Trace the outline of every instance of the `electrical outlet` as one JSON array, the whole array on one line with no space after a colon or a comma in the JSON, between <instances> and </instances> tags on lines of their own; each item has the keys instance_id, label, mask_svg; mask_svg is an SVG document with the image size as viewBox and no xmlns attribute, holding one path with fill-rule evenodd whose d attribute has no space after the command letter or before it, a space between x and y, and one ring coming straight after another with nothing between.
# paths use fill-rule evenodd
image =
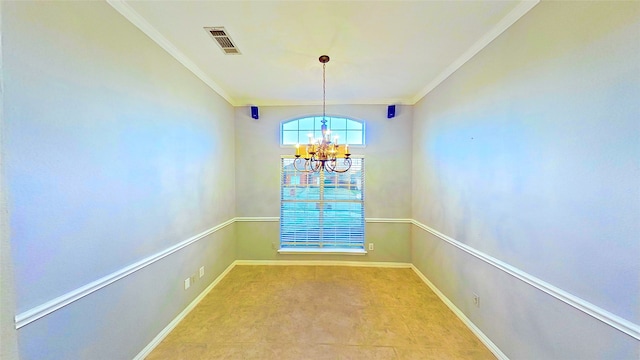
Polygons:
<instances>
[{"instance_id":1,"label":"electrical outlet","mask_svg":"<svg viewBox=\"0 0 640 360\"><path fill-rule=\"evenodd\" d=\"M479 295L478 295L475 293L473 293L473 304L477 307L479 308L480 306L480 300Z\"/></svg>"},{"instance_id":2,"label":"electrical outlet","mask_svg":"<svg viewBox=\"0 0 640 360\"><path fill-rule=\"evenodd\" d=\"M374 243L369 243L368 248L371 252L372 251L374 250Z\"/></svg>"},{"instance_id":3,"label":"electrical outlet","mask_svg":"<svg viewBox=\"0 0 640 360\"><path fill-rule=\"evenodd\" d=\"M199 276L200 278L204 276L205 272L205 270L204 266L201 266L199 270Z\"/></svg>"},{"instance_id":4,"label":"electrical outlet","mask_svg":"<svg viewBox=\"0 0 640 360\"><path fill-rule=\"evenodd\" d=\"M190 280L192 279L188 278L184 280L184 289L186 290L191 286L191 282Z\"/></svg>"}]
</instances>

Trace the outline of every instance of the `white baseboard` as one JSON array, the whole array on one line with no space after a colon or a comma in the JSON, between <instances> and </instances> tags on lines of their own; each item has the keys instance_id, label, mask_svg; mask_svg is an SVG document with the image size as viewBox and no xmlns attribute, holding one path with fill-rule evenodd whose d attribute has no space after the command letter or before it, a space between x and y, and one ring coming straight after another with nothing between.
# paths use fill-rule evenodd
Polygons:
<instances>
[{"instance_id":1,"label":"white baseboard","mask_svg":"<svg viewBox=\"0 0 640 360\"><path fill-rule=\"evenodd\" d=\"M134 358L134 360L142 360L152 352L165 338L197 305L236 265L235 260L205 289L175 318L139 353Z\"/></svg>"},{"instance_id":2,"label":"white baseboard","mask_svg":"<svg viewBox=\"0 0 640 360\"><path fill-rule=\"evenodd\" d=\"M275 222L279 221L279 217L235 217L224 222L155 254L149 256L103 277L32 308L20 313L15 316L15 324L16 330L60 309L70 304L134 273L214 233L236 222ZM406 223L411 221L411 219L368 219L372 222L399 222ZM370 263L370 266L392 266L391 263ZM367 266L365 265L351 265L354 266ZM324 265L332 265L328 263Z\"/></svg>"},{"instance_id":3,"label":"white baseboard","mask_svg":"<svg viewBox=\"0 0 640 360\"><path fill-rule=\"evenodd\" d=\"M413 219L402 219L368 218L367 223L411 223L465 252L487 263L565 303L595 318L636 339L640 340L640 326L620 317L531 275L439 232ZM278 217L237 217L229 220L180 243L123 268L102 278L19 314L15 318L18 329L68 305L81 298L99 290L157 261L178 251L235 222L278 222ZM410 263L343 261L304 260L236 260L230 266L210 287L214 286L230 270L236 265L299 265L344 266L410 268L417 269ZM422 275L418 274L465 323L501 360L507 358L463 314ZM152 350L179 321L177 317L145 349ZM182 316L186 315L193 307L190 304ZM199 301L197 297L193 306ZM208 287L206 292L211 291Z\"/></svg>"},{"instance_id":4,"label":"white baseboard","mask_svg":"<svg viewBox=\"0 0 640 360\"><path fill-rule=\"evenodd\" d=\"M236 260L231 264L196 298L175 318L133 359L136 360L142 360L152 352L164 339L189 313L235 266L252 265L287 266L340 266L363 267L400 268L411 268L425 283L463 322L496 357L500 360L509 360L509 358L470 320L432 283L412 264L408 263L378 262L331 261L314 260L310 261L284 260Z\"/></svg>"},{"instance_id":5,"label":"white baseboard","mask_svg":"<svg viewBox=\"0 0 640 360\"><path fill-rule=\"evenodd\" d=\"M466 317L462 311L458 308L432 283L428 279L418 268L413 265L410 266L413 270L422 280L447 306L479 339L499 360L508 360L510 359L486 336L471 320Z\"/></svg>"},{"instance_id":6,"label":"white baseboard","mask_svg":"<svg viewBox=\"0 0 640 360\"><path fill-rule=\"evenodd\" d=\"M368 223L405 223L410 224L412 223L412 219L397 218L365 218L365 222Z\"/></svg>"},{"instance_id":7,"label":"white baseboard","mask_svg":"<svg viewBox=\"0 0 640 360\"><path fill-rule=\"evenodd\" d=\"M234 220L236 222L279 222L281 218L277 217L235 217Z\"/></svg>"},{"instance_id":8,"label":"white baseboard","mask_svg":"<svg viewBox=\"0 0 640 360\"><path fill-rule=\"evenodd\" d=\"M413 219L403 218L365 218L365 223L405 223L409 224L413 222ZM236 217L233 219L237 222L276 222L280 221L280 217Z\"/></svg>"},{"instance_id":9,"label":"white baseboard","mask_svg":"<svg viewBox=\"0 0 640 360\"><path fill-rule=\"evenodd\" d=\"M581 298L542 280L522 270L493 257L446 235L415 220L411 222L416 226L428 232L453 246L502 271L547 294L584 313L640 341L640 325L631 322L593 304Z\"/></svg>"},{"instance_id":10,"label":"white baseboard","mask_svg":"<svg viewBox=\"0 0 640 360\"><path fill-rule=\"evenodd\" d=\"M413 264L407 263L385 262L346 261L336 261L314 260L236 260L235 265L276 265L321 266L340 266L363 267L399 268L411 268Z\"/></svg>"},{"instance_id":11,"label":"white baseboard","mask_svg":"<svg viewBox=\"0 0 640 360\"><path fill-rule=\"evenodd\" d=\"M140 270L216 232L234 223L235 219L230 219L203 232L170 247L160 252L151 255L145 258L83 286L21 313L15 315L15 322L16 330L68 305Z\"/></svg>"}]
</instances>

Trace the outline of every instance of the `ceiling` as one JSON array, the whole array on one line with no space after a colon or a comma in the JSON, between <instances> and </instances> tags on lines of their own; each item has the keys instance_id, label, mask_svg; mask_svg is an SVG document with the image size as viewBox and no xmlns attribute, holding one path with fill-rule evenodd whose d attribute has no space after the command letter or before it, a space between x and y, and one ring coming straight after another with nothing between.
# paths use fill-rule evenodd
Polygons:
<instances>
[{"instance_id":1,"label":"ceiling","mask_svg":"<svg viewBox=\"0 0 640 360\"><path fill-rule=\"evenodd\" d=\"M414 104L533 7L538 1L328 1L158 1L106 0L116 9L234 106L253 105L306 105L322 103L322 65L317 58L326 53L331 59L326 68L326 104ZM241 54L227 56L204 28L223 26Z\"/></svg>"}]
</instances>

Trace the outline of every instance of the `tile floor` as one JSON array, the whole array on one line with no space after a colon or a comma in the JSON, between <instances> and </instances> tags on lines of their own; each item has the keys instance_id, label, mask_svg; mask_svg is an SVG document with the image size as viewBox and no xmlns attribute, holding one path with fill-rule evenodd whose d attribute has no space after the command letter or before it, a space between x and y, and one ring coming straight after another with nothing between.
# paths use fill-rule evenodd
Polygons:
<instances>
[{"instance_id":1,"label":"tile floor","mask_svg":"<svg viewBox=\"0 0 640 360\"><path fill-rule=\"evenodd\" d=\"M421 280L411 269L326 266L254 266L238 265L232 270L165 339L146 359L156 359L403 359L496 359L492 354Z\"/></svg>"}]
</instances>

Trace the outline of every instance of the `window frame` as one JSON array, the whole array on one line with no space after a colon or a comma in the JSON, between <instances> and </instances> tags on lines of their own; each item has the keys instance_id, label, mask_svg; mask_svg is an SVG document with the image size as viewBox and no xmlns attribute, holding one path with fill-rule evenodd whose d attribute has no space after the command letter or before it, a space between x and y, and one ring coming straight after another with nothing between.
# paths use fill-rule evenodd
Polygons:
<instances>
[{"instance_id":1,"label":"window frame","mask_svg":"<svg viewBox=\"0 0 640 360\"><path fill-rule=\"evenodd\" d=\"M356 178L356 184L353 185L353 174L343 175L349 177L349 185L340 186L340 174L329 173L334 180L333 182L327 182L326 173L321 174L317 173L309 174L290 169L286 171L287 164L286 159L293 160L293 156L281 156L280 165L280 206L279 253L286 254L295 254L314 253L361 255L367 254L366 248L365 219L365 186L364 182L365 174L365 162L364 157L360 156L353 157L355 166L359 166L360 170ZM313 240L309 240L310 235L303 230L299 230L301 237L307 237L308 244L301 240L291 240L290 235L286 240L283 236L286 227L288 231L295 231L297 226L307 228L306 223L301 224L291 224L284 215L286 203L290 204L315 203L320 217L317 241L317 246L311 246L316 238L311 235ZM325 239L323 231L325 227L323 220L330 219L334 216L340 215L342 210L338 210L338 204L349 206L345 204L358 204L354 207L357 221L356 227L348 226L347 235L334 236L339 230L344 231L345 225L339 222L331 223L326 228L331 229L336 228L333 238L330 230L328 235ZM345 189L357 188L356 199L340 198L324 198L324 192L327 188L327 183L330 187ZM306 198L294 200L285 198L285 192L294 189L307 190L318 185L318 198ZM298 177L297 183L287 186L286 173L300 176L317 177L322 180L315 183L308 178L302 183ZM329 216L324 217L325 209L331 210ZM292 238L296 238L300 235L296 234ZM352 209L347 211L353 213Z\"/></svg>"},{"instance_id":2,"label":"window frame","mask_svg":"<svg viewBox=\"0 0 640 360\"><path fill-rule=\"evenodd\" d=\"M307 136L311 130L315 133L319 133L322 115L309 115L286 120L280 121L279 136L280 148L287 148L296 145L296 143L285 143L285 131L297 131L298 135L298 140L302 139L306 140L298 143L302 144L306 142ZM361 145L344 141L349 139L339 138L338 140L340 144L348 143L351 148L366 148L366 121L343 116L328 115L324 117L328 120L327 125L332 132L349 132L354 133L359 132ZM305 120L312 118L314 119L314 129L300 129L299 122ZM345 127L344 129L338 128L334 131L331 125L335 118L335 121L346 120ZM285 125L294 122L298 122L297 130L284 130ZM349 122L357 123L361 129L349 129L348 126Z\"/></svg>"}]
</instances>

